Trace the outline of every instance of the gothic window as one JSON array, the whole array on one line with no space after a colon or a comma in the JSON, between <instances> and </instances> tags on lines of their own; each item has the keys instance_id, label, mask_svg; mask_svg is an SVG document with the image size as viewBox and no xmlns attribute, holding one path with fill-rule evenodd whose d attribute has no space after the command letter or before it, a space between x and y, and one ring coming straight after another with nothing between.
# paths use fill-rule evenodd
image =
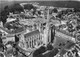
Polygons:
<instances>
[{"instance_id":1,"label":"gothic window","mask_svg":"<svg viewBox=\"0 0 80 57\"><path fill-rule=\"evenodd\" d=\"M37 38L37 35L35 35L35 38Z\"/></svg>"},{"instance_id":2,"label":"gothic window","mask_svg":"<svg viewBox=\"0 0 80 57\"><path fill-rule=\"evenodd\" d=\"M36 45L36 39L34 39L34 45Z\"/></svg>"},{"instance_id":3,"label":"gothic window","mask_svg":"<svg viewBox=\"0 0 80 57\"><path fill-rule=\"evenodd\" d=\"M41 40L41 39L38 35L39 39L40 42Z\"/></svg>"},{"instance_id":4,"label":"gothic window","mask_svg":"<svg viewBox=\"0 0 80 57\"><path fill-rule=\"evenodd\" d=\"M38 43L38 47L40 44L40 40Z\"/></svg>"},{"instance_id":5,"label":"gothic window","mask_svg":"<svg viewBox=\"0 0 80 57\"><path fill-rule=\"evenodd\" d=\"M41 41L41 44L43 44L43 41Z\"/></svg>"},{"instance_id":6,"label":"gothic window","mask_svg":"<svg viewBox=\"0 0 80 57\"><path fill-rule=\"evenodd\" d=\"M34 35L34 39L36 39L36 35Z\"/></svg>"},{"instance_id":7,"label":"gothic window","mask_svg":"<svg viewBox=\"0 0 80 57\"><path fill-rule=\"evenodd\" d=\"M26 48L28 48L28 42L26 42Z\"/></svg>"},{"instance_id":8,"label":"gothic window","mask_svg":"<svg viewBox=\"0 0 80 57\"><path fill-rule=\"evenodd\" d=\"M40 38L40 35L38 35L38 38Z\"/></svg>"},{"instance_id":9,"label":"gothic window","mask_svg":"<svg viewBox=\"0 0 80 57\"><path fill-rule=\"evenodd\" d=\"M37 38L39 38L39 34L37 34Z\"/></svg>"},{"instance_id":10,"label":"gothic window","mask_svg":"<svg viewBox=\"0 0 80 57\"><path fill-rule=\"evenodd\" d=\"M27 41L25 42L28 42L28 39L27 38L23 40Z\"/></svg>"},{"instance_id":11,"label":"gothic window","mask_svg":"<svg viewBox=\"0 0 80 57\"><path fill-rule=\"evenodd\" d=\"M30 49L31 47L31 40L29 46L30 44Z\"/></svg>"},{"instance_id":12,"label":"gothic window","mask_svg":"<svg viewBox=\"0 0 80 57\"><path fill-rule=\"evenodd\" d=\"M29 47L29 41L26 43L28 43L27 46L28 49Z\"/></svg>"},{"instance_id":13,"label":"gothic window","mask_svg":"<svg viewBox=\"0 0 80 57\"><path fill-rule=\"evenodd\" d=\"M40 37L41 39L42 42L42 36Z\"/></svg>"},{"instance_id":14,"label":"gothic window","mask_svg":"<svg viewBox=\"0 0 80 57\"><path fill-rule=\"evenodd\" d=\"M30 42L32 38L33 37L30 37Z\"/></svg>"},{"instance_id":15,"label":"gothic window","mask_svg":"<svg viewBox=\"0 0 80 57\"><path fill-rule=\"evenodd\" d=\"M30 38L28 38L28 41L30 41Z\"/></svg>"},{"instance_id":16,"label":"gothic window","mask_svg":"<svg viewBox=\"0 0 80 57\"><path fill-rule=\"evenodd\" d=\"M34 37L34 35L30 37L33 39Z\"/></svg>"},{"instance_id":17,"label":"gothic window","mask_svg":"<svg viewBox=\"0 0 80 57\"><path fill-rule=\"evenodd\" d=\"M20 44L20 48L21 46L22 48L26 46L25 45L23 42L18 43Z\"/></svg>"},{"instance_id":18,"label":"gothic window","mask_svg":"<svg viewBox=\"0 0 80 57\"><path fill-rule=\"evenodd\" d=\"M34 48L34 40L32 40L32 48Z\"/></svg>"}]
</instances>

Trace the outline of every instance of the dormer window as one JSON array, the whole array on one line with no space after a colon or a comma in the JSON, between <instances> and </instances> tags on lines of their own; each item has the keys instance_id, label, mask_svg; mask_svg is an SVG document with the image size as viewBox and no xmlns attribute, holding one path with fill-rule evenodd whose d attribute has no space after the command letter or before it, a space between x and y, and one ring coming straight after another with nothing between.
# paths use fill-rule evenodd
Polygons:
<instances>
[{"instance_id":1,"label":"dormer window","mask_svg":"<svg viewBox=\"0 0 80 57\"><path fill-rule=\"evenodd\" d=\"M6 36L5 32L2 32L2 36Z\"/></svg>"}]
</instances>

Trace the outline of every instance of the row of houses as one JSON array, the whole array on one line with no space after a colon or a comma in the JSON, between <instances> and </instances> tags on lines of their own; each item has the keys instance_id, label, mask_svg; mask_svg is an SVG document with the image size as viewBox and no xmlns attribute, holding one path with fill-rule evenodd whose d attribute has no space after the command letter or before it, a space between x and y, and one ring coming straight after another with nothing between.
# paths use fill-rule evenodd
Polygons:
<instances>
[{"instance_id":1,"label":"row of houses","mask_svg":"<svg viewBox=\"0 0 80 57\"><path fill-rule=\"evenodd\" d=\"M0 27L0 31L2 32L2 37L4 45L5 44L9 41L13 41L14 43L15 39L15 35L19 35L19 40L20 38L19 45L19 46L25 49L33 49L37 48L42 45L43 45L43 39L41 34L39 30L35 30L31 32L26 33L26 30L23 30L16 33L11 32L2 27Z\"/></svg>"}]
</instances>

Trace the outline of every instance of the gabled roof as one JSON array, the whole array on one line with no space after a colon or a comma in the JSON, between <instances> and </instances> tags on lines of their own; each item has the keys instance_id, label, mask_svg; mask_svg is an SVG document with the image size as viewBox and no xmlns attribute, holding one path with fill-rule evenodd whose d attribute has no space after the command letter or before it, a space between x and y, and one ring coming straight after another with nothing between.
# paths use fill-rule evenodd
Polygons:
<instances>
[{"instance_id":1,"label":"gabled roof","mask_svg":"<svg viewBox=\"0 0 80 57\"><path fill-rule=\"evenodd\" d=\"M0 29L1 29L6 32L9 33L9 31L2 27L0 27Z\"/></svg>"},{"instance_id":2,"label":"gabled roof","mask_svg":"<svg viewBox=\"0 0 80 57\"><path fill-rule=\"evenodd\" d=\"M14 37L14 35L12 34L7 34L6 37Z\"/></svg>"},{"instance_id":3,"label":"gabled roof","mask_svg":"<svg viewBox=\"0 0 80 57\"><path fill-rule=\"evenodd\" d=\"M69 33L63 30L56 29L56 31L60 32L66 35L74 38L74 36L73 36Z\"/></svg>"},{"instance_id":4,"label":"gabled roof","mask_svg":"<svg viewBox=\"0 0 80 57\"><path fill-rule=\"evenodd\" d=\"M8 30L3 27L0 27L0 29L1 29L9 34L17 34L22 32L25 31L24 28L20 28L14 31L13 32Z\"/></svg>"},{"instance_id":5,"label":"gabled roof","mask_svg":"<svg viewBox=\"0 0 80 57\"><path fill-rule=\"evenodd\" d=\"M39 30L34 30L36 31L33 31L24 35L25 39L26 38L30 37L34 35L40 34Z\"/></svg>"}]
</instances>

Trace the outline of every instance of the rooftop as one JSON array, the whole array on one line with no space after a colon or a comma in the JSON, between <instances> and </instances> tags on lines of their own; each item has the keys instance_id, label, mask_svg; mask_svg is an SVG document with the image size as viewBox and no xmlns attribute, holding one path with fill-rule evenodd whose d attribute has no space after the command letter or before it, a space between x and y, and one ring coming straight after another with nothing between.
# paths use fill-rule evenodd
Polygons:
<instances>
[{"instance_id":1,"label":"rooftop","mask_svg":"<svg viewBox=\"0 0 80 57\"><path fill-rule=\"evenodd\" d=\"M73 36L69 33L63 30L60 30L56 29L56 31L60 32L71 37L75 37Z\"/></svg>"},{"instance_id":2,"label":"rooftop","mask_svg":"<svg viewBox=\"0 0 80 57\"><path fill-rule=\"evenodd\" d=\"M16 18L7 18L7 22L11 22L16 20Z\"/></svg>"},{"instance_id":3,"label":"rooftop","mask_svg":"<svg viewBox=\"0 0 80 57\"><path fill-rule=\"evenodd\" d=\"M25 38L27 38L34 35L40 34L39 30L34 30L36 31L33 31L24 35Z\"/></svg>"},{"instance_id":4,"label":"rooftop","mask_svg":"<svg viewBox=\"0 0 80 57\"><path fill-rule=\"evenodd\" d=\"M3 27L0 27L0 29L1 29L6 32L10 34L16 34L24 31L24 28L20 28L14 31L12 31L8 30Z\"/></svg>"}]
</instances>

